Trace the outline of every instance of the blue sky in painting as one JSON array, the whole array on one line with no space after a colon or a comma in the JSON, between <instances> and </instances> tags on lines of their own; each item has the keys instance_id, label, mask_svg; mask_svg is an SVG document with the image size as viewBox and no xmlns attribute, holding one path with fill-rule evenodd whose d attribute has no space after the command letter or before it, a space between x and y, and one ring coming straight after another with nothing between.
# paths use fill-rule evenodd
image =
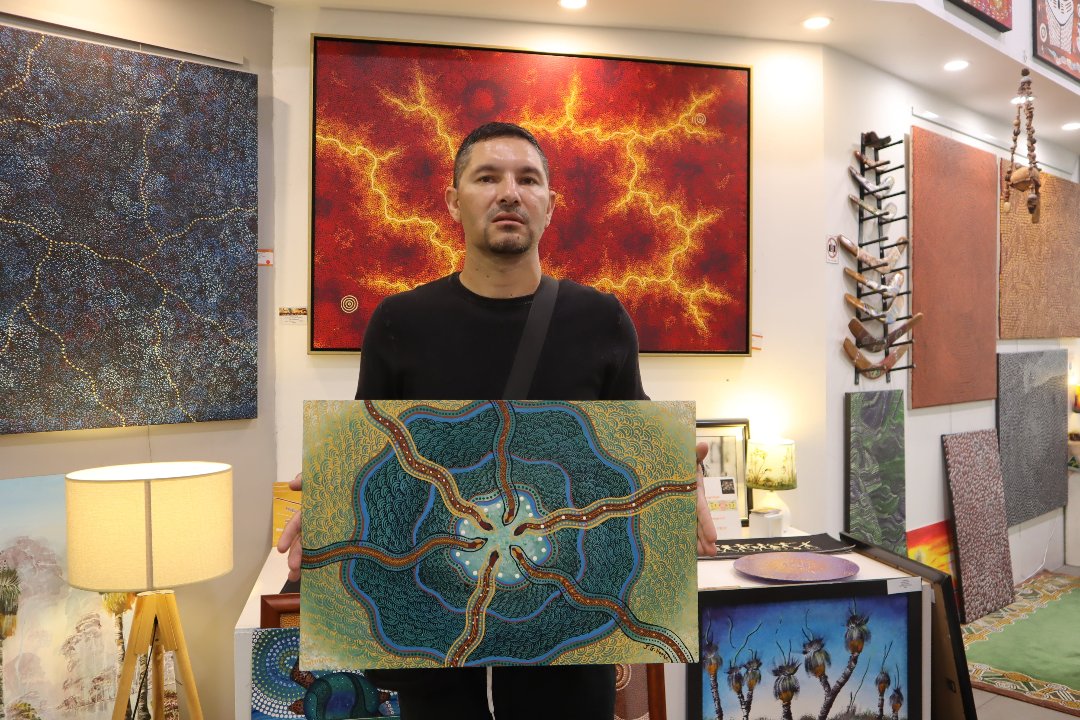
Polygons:
<instances>
[{"instance_id":1,"label":"blue sky in painting","mask_svg":"<svg viewBox=\"0 0 1080 720\"><path fill-rule=\"evenodd\" d=\"M787 602L705 607L703 597L701 639L703 653L709 622L723 662L719 677L720 697L725 716L739 711L738 698L728 686L726 672L730 662L744 663L755 649L762 662L762 679L754 694L751 717L780 718L782 705L773 696L774 676L771 671L781 656L789 651L801 663L797 675L801 690L792 704L793 716L797 718L805 714L816 716L825 694L818 679L808 674L803 667L804 630L823 639L832 660L827 673L830 684L835 683L847 664L849 656L844 644L845 623L852 601L860 614L869 614L870 641L866 645L850 678L837 697L830 714L838 714L848 705L850 692L856 692L856 710L877 709L878 694L874 683L887 647L891 646L886 665L893 682L886 692L886 712L889 713L889 695L898 682L906 698L899 717L908 716L907 594L832 599L803 599ZM702 696L703 718L716 718L708 676L702 668ZM760 627L742 648L748 634L760 623Z\"/></svg>"},{"instance_id":2,"label":"blue sky in painting","mask_svg":"<svg viewBox=\"0 0 1080 720\"><path fill-rule=\"evenodd\" d=\"M0 550L15 537L23 535L47 539L54 550L63 553L66 534L64 475L43 476L20 478L0 481Z\"/></svg>"}]
</instances>

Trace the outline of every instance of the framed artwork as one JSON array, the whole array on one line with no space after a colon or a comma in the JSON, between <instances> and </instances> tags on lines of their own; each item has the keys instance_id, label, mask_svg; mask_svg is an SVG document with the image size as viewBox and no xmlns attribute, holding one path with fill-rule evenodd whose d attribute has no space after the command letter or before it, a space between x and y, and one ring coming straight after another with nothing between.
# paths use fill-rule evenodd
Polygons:
<instances>
[{"instance_id":1,"label":"framed artwork","mask_svg":"<svg viewBox=\"0 0 1080 720\"><path fill-rule=\"evenodd\" d=\"M696 479L693 456L694 403L686 402L614 401L366 401L308 401L304 407L303 556L301 566L302 655L304 667L363 669L458 666L690 662L697 658Z\"/></svg>"},{"instance_id":2,"label":"framed artwork","mask_svg":"<svg viewBox=\"0 0 1080 720\"><path fill-rule=\"evenodd\" d=\"M1080 80L1080 44L1077 9L1073 0L1033 0L1033 42L1034 56L1075 80Z\"/></svg>"},{"instance_id":3,"label":"framed artwork","mask_svg":"<svg viewBox=\"0 0 1080 720\"><path fill-rule=\"evenodd\" d=\"M950 0L950 2L982 20L996 29L1004 32L1012 29L1012 0Z\"/></svg>"},{"instance_id":4,"label":"framed artwork","mask_svg":"<svg viewBox=\"0 0 1080 720\"><path fill-rule=\"evenodd\" d=\"M954 594L954 584L949 574L919 561L903 557L883 548L841 533L841 539L854 545L857 552L890 566L920 577L930 584L934 597L931 607L931 715L935 718L975 719L977 717L958 610L958 603ZM928 526L932 529L944 523Z\"/></svg>"},{"instance_id":5,"label":"framed artwork","mask_svg":"<svg viewBox=\"0 0 1080 720\"><path fill-rule=\"evenodd\" d=\"M83 720L110 720L116 695L116 681L124 660L124 635L130 636L134 593L121 592L101 593L78 589L67 585L67 531L64 475L50 475L0 480L0 698L9 718L40 718L48 720L66 715ZM175 683L165 680L165 720L179 720ZM141 697L132 692L131 707L134 713L147 711L147 689L144 685ZM165 652L166 678L173 677L173 652Z\"/></svg>"},{"instance_id":6,"label":"framed artwork","mask_svg":"<svg viewBox=\"0 0 1080 720\"><path fill-rule=\"evenodd\" d=\"M847 532L901 554L906 553L905 460L905 418L904 395L902 390L845 393L846 419L845 423L847 456L845 510Z\"/></svg>"},{"instance_id":7,"label":"framed artwork","mask_svg":"<svg viewBox=\"0 0 1080 720\"><path fill-rule=\"evenodd\" d=\"M261 595L260 600L260 628L298 628L300 624L300 598L299 593L280 593L271 595Z\"/></svg>"},{"instance_id":8,"label":"framed artwork","mask_svg":"<svg viewBox=\"0 0 1080 720\"><path fill-rule=\"evenodd\" d=\"M0 434L103 428L254 418L257 410L257 77L253 74L0 25L0 147L5 148L0 163L0 329Z\"/></svg>"},{"instance_id":9,"label":"framed artwork","mask_svg":"<svg viewBox=\"0 0 1080 720\"><path fill-rule=\"evenodd\" d=\"M371 312L382 298L460 270L464 251L462 233L447 212L443 192L451 184L454 153L473 128L494 119L519 123L537 137L550 162L552 188L559 194L552 221L538 246L545 271L616 295L634 319L643 353L750 354L750 275L749 228L750 72L749 68L662 60L557 54L500 49L316 36L313 42L313 62L310 351L358 351Z\"/></svg>"},{"instance_id":10,"label":"framed artwork","mask_svg":"<svg viewBox=\"0 0 1080 720\"><path fill-rule=\"evenodd\" d=\"M716 419L697 420L696 442L708 444L708 452L702 464L705 477L734 478L737 509L742 526L746 527L749 523L749 511L752 507L752 493L746 483L747 444L750 433L749 420L744 418Z\"/></svg>"},{"instance_id":11,"label":"framed artwork","mask_svg":"<svg viewBox=\"0 0 1080 720\"><path fill-rule=\"evenodd\" d=\"M921 720L921 679L921 589L891 594L887 580L836 583L792 584L767 587L705 591L699 595L701 663L687 667L687 717L691 720L714 720L738 716L754 718L879 717L881 707L891 710L890 716Z\"/></svg>"}]
</instances>

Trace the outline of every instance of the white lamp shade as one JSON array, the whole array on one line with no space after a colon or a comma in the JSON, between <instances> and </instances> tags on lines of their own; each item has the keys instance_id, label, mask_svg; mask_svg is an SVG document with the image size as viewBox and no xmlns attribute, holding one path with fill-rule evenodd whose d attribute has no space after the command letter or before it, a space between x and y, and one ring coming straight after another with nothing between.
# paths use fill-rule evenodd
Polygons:
<instances>
[{"instance_id":1,"label":"white lamp shade","mask_svg":"<svg viewBox=\"0 0 1080 720\"><path fill-rule=\"evenodd\" d=\"M66 476L68 581L72 586L100 592L141 591L171 588L220 576L231 570L233 561L232 492L232 468L228 464L208 462L158 462L104 467L72 472Z\"/></svg>"}]
</instances>

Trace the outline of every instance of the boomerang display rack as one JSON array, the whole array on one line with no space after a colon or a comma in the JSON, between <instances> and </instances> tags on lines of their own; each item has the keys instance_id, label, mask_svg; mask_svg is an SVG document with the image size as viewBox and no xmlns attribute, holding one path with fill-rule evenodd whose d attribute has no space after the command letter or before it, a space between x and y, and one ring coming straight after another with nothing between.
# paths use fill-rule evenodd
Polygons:
<instances>
[{"instance_id":1,"label":"boomerang display rack","mask_svg":"<svg viewBox=\"0 0 1080 720\"><path fill-rule=\"evenodd\" d=\"M855 296L846 295L847 303L854 308L855 317L849 325L855 340L845 339L845 349L854 366L854 380L857 385L862 377L876 379L882 376L891 383L891 373L913 368L915 364L896 365L914 343L909 330L923 316L901 313L906 306L910 309L910 243L905 234L893 239L891 233L895 223L908 223L906 186L902 188L904 161L897 163L888 158L890 149L905 149L905 139L894 140L871 131L861 134L859 151L855 154L859 170L851 166L850 173L859 193L849 196L858 215L857 251L852 253L856 265L855 272L846 272L855 282ZM882 352L884 356L876 362L866 356L864 352ZM870 331L875 324L880 326L880 334ZM906 159L906 153L900 152L901 161ZM908 260L901 265L901 257Z\"/></svg>"}]
</instances>

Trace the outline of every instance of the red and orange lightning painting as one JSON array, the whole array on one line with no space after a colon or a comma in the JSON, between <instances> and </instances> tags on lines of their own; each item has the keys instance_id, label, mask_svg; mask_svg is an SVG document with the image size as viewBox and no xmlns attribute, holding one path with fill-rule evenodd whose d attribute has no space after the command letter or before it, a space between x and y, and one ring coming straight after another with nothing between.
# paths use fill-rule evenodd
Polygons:
<instances>
[{"instance_id":1,"label":"red and orange lightning painting","mask_svg":"<svg viewBox=\"0 0 1080 720\"><path fill-rule=\"evenodd\" d=\"M312 167L311 347L313 351L358 351L369 315L382 298L459 270L464 252L461 232L447 212L442 195L451 181L453 154L467 132L487 121L517 122L537 136L551 163L551 185L558 195L554 218L539 244L545 273L571 279L617 295L635 321L643 352L749 354L749 224L750 70L744 68L685 63L319 37L314 40Z\"/></svg>"}]
</instances>

